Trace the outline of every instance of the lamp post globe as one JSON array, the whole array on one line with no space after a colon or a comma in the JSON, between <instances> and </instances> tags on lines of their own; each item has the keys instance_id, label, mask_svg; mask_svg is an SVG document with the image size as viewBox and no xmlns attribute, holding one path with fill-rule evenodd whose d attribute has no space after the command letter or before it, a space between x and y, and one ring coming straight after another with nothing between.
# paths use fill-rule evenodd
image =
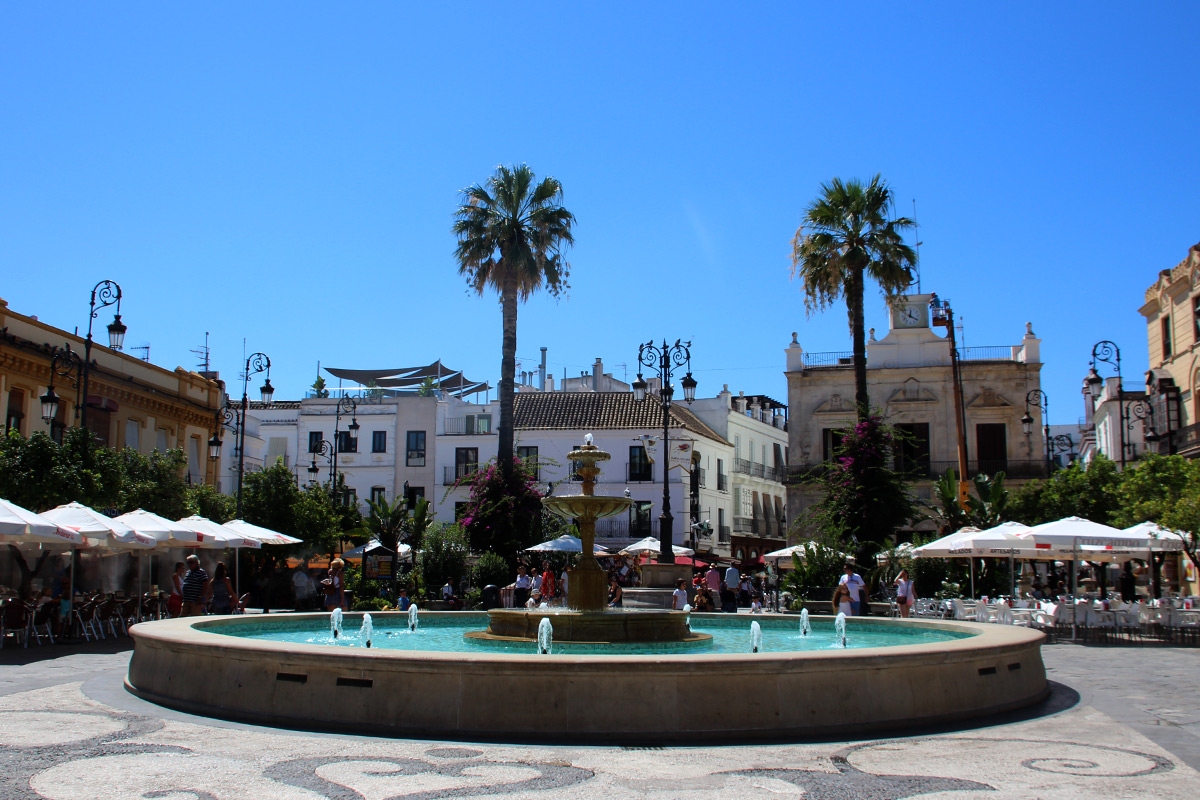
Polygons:
<instances>
[{"instance_id":1,"label":"lamp post globe","mask_svg":"<svg viewBox=\"0 0 1200 800\"><path fill-rule=\"evenodd\" d=\"M48 423L52 422L57 416L59 404L59 399L52 385L48 387L46 393L40 397L42 419Z\"/></svg>"}]
</instances>

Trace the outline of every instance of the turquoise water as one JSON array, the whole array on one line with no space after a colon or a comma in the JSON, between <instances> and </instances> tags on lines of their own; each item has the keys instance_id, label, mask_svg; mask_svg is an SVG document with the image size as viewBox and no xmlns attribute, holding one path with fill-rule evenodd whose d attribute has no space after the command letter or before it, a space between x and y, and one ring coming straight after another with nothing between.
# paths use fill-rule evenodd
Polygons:
<instances>
[{"instance_id":1,"label":"turquoise water","mask_svg":"<svg viewBox=\"0 0 1200 800\"><path fill-rule=\"evenodd\" d=\"M762 631L762 654L843 649L834 634L832 619L812 619L809 636L800 636L798 616L730 615L726 617L692 617L692 632L712 634L713 639L707 643L591 645L554 642L553 652L563 654L595 654L662 655L750 653L750 622L758 621ZM371 615L374 627L371 647L392 650L481 654L491 652L536 654L536 643L483 642L464 638L464 633L486 629L486 614L422 615L417 631L409 632L406 616ZM342 636L334 640L326 617L321 621L292 618L282 615L252 622L248 619L233 626L213 626L210 632L250 639L344 647L364 647L359 635L362 614L346 614ZM866 623L847 625L846 649L854 649L943 642L969 637L970 633Z\"/></svg>"}]
</instances>

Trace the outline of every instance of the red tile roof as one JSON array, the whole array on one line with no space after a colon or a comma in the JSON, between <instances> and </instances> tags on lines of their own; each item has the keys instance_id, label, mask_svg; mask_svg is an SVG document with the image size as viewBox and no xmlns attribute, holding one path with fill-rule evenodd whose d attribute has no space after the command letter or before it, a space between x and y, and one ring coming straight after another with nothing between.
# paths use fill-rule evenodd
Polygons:
<instances>
[{"instance_id":1,"label":"red tile roof","mask_svg":"<svg viewBox=\"0 0 1200 800\"><path fill-rule=\"evenodd\" d=\"M660 429L662 425L662 410L657 398L649 395L639 403L631 392L518 392L514 399L514 429L519 430L542 430L561 429L582 431L608 429ZM680 428L712 440L728 444L728 442L689 411L684 403L673 403L670 411L672 428Z\"/></svg>"}]
</instances>

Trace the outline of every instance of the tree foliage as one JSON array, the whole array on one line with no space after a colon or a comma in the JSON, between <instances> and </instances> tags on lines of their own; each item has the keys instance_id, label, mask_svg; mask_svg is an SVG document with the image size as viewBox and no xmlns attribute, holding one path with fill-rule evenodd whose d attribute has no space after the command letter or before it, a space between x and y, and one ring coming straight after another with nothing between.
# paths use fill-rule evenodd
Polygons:
<instances>
[{"instance_id":1,"label":"tree foliage","mask_svg":"<svg viewBox=\"0 0 1200 800\"><path fill-rule=\"evenodd\" d=\"M1005 473L999 472L993 476L977 475L973 480L976 494L967 498L965 507L958 502L958 472L952 468L934 482L933 487L939 505L931 508L933 520L942 536L967 526L983 529L991 528L1008 520L1009 491L1004 485Z\"/></svg>"},{"instance_id":2,"label":"tree foliage","mask_svg":"<svg viewBox=\"0 0 1200 800\"><path fill-rule=\"evenodd\" d=\"M537 478L528 465L514 458L507 474L493 460L462 481L470 486L470 494L461 519L461 524L469 539L471 548L475 553L493 552L505 559L514 571L518 555L528 547L540 541L540 521L543 513L542 494L538 488Z\"/></svg>"},{"instance_id":3,"label":"tree foliage","mask_svg":"<svg viewBox=\"0 0 1200 800\"><path fill-rule=\"evenodd\" d=\"M1104 524L1110 524L1121 503L1119 492L1122 476L1113 462L1099 454L1086 468L1078 462L1057 471L1048 479L1031 481L1020 488L1009 502L1010 519L1029 525L1035 525L1071 516L1075 516Z\"/></svg>"},{"instance_id":4,"label":"tree foliage","mask_svg":"<svg viewBox=\"0 0 1200 800\"><path fill-rule=\"evenodd\" d=\"M485 183L472 185L463 191L463 201L455 212L453 231L458 241L455 253L460 273L480 296L490 287L499 293L502 307L502 360L499 390L500 414L498 437L498 460L504 473L509 473L514 453L513 415L515 386L518 305L543 286L555 298L568 288L569 266L562 252L573 243L574 216L562 204L562 183L550 176L538 181L528 165L511 167L501 166Z\"/></svg>"},{"instance_id":5,"label":"tree foliage","mask_svg":"<svg viewBox=\"0 0 1200 800\"><path fill-rule=\"evenodd\" d=\"M899 528L918 518L919 512L911 494L906 477L888 466L896 447L896 433L876 414L872 414L845 432L828 469L810 478L823 492L822 498L809 509L809 520L823 535L832 536L855 547L870 543L881 544Z\"/></svg>"},{"instance_id":6,"label":"tree foliage","mask_svg":"<svg viewBox=\"0 0 1200 800\"><path fill-rule=\"evenodd\" d=\"M895 195L878 174L865 186L858 180L843 182L839 177L821 186L821 194L805 211L803 222L793 238L792 275L803 279L806 308L810 315L845 297L851 331L858 420L863 421L869 416L869 401L867 389L865 328L863 302L865 276L869 276L878 283L885 296L891 299L910 285L917 258L914 249L903 242L902 232L913 226L913 221L905 217L891 218Z\"/></svg>"},{"instance_id":7,"label":"tree foliage","mask_svg":"<svg viewBox=\"0 0 1200 800\"><path fill-rule=\"evenodd\" d=\"M349 532L361 527L362 522L357 510L334 504L325 487L311 484L302 489L298 487L292 471L279 460L276 464L259 472L248 473L245 477L243 492L243 513L245 521L303 539L308 548L327 553L334 552L340 539Z\"/></svg>"},{"instance_id":8,"label":"tree foliage","mask_svg":"<svg viewBox=\"0 0 1200 800\"><path fill-rule=\"evenodd\" d=\"M459 525L435 525L426 533L425 542L421 554L421 570L424 577L426 592L432 596L448 577L451 581L456 588L460 583L465 570L466 559L471 549L467 535Z\"/></svg>"}]
</instances>

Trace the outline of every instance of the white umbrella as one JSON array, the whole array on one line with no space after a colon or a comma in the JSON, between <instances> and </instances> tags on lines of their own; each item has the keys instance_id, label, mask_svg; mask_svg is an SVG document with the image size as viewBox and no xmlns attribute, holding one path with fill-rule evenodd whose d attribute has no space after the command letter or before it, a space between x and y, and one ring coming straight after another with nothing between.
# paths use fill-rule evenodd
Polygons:
<instances>
[{"instance_id":1,"label":"white umbrella","mask_svg":"<svg viewBox=\"0 0 1200 800\"><path fill-rule=\"evenodd\" d=\"M911 542L904 542L891 549L880 551L876 556L877 564L881 565L885 564L891 559L900 559L912 557L912 550L914 546Z\"/></svg>"},{"instance_id":2,"label":"white umbrella","mask_svg":"<svg viewBox=\"0 0 1200 800\"><path fill-rule=\"evenodd\" d=\"M40 515L59 525L82 534L91 546L115 549L146 549L154 547L158 542L152 537L138 532L116 520L77 502L73 502L56 507Z\"/></svg>"},{"instance_id":3,"label":"white umbrella","mask_svg":"<svg viewBox=\"0 0 1200 800\"><path fill-rule=\"evenodd\" d=\"M62 527L56 523L22 507L0 498L0 542L9 543L70 544L81 544L84 538L78 533Z\"/></svg>"},{"instance_id":4,"label":"white umbrella","mask_svg":"<svg viewBox=\"0 0 1200 800\"><path fill-rule=\"evenodd\" d=\"M182 519L175 523L188 529L197 537L196 546L207 548L237 548L260 549L263 543L259 540L250 538L211 520L198 515L194 515Z\"/></svg>"},{"instance_id":5,"label":"white umbrella","mask_svg":"<svg viewBox=\"0 0 1200 800\"><path fill-rule=\"evenodd\" d=\"M1144 558L1149 551L1158 545L1166 550L1168 540L1153 537L1143 529L1138 532L1120 529L1077 517L1069 517L1035 526L1018 534L1022 538L1032 542L1039 553L1038 558L1049 559L1124 560L1135 557Z\"/></svg>"},{"instance_id":6,"label":"white umbrella","mask_svg":"<svg viewBox=\"0 0 1200 800\"><path fill-rule=\"evenodd\" d=\"M223 528L227 528L244 537L257 540L263 544L270 545L287 545L301 543L303 540L246 522L243 520L237 519L223 524Z\"/></svg>"},{"instance_id":7,"label":"white umbrella","mask_svg":"<svg viewBox=\"0 0 1200 800\"><path fill-rule=\"evenodd\" d=\"M342 554L343 559L348 558L360 558L378 549L383 548L383 546L378 540L374 539L366 544L355 548ZM401 560L408 560L412 554L412 547L404 543L399 543L397 547L398 555Z\"/></svg>"},{"instance_id":8,"label":"white umbrella","mask_svg":"<svg viewBox=\"0 0 1200 800\"><path fill-rule=\"evenodd\" d=\"M914 548L911 555L915 558L944 558L965 557L970 559L971 595L975 595L973 569L975 557L1039 558L1038 552L1032 543L1019 537L1014 531L1020 523L1005 523L983 531L969 526L927 544Z\"/></svg>"},{"instance_id":9,"label":"white umbrella","mask_svg":"<svg viewBox=\"0 0 1200 800\"><path fill-rule=\"evenodd\" d=\"M186 526L140 508L113 518L115 522L121 523L138 532L153 538L157 544L167 547L192 547L203 546L200 542L200 537Z\"/></svg>"},{"instance_id":10,"label":"white umbrella","mask_svg":"<svg viewBox=\"0 0 1200 800\"><path fill-rule=\"evenodd\" d=\"M580 538L567 534L533 546L526 549L527 551L542 552L582 552L582 542ZM599 545L593 544L593 554L608 554L607 550Z\"/></svg>"},{"instance_id":11,"label":"white umbrella","mask_svg":"<svg viewBox=\"0 0 1200 800\"><path fill-rule=\"evenodd\" d=\"M633 555L637 555L649 553L654 554L660 554L660 544L659 539L649 536L641 540L622 549L622 553ZM672 545L672 551L674 555L693 555L694 551L684 547Z\"/></svg>"},{"instance_id":12,"label":"white umbrella","mask_svg":"<svg viewBox=\"0 0 1200 800\"><path fill-rule=\"evenodd\" d=\"M1139 539L1146 538L1150 543L1150 550L1175 552L1182 551L1183 547L1182 534L1170 529L1162 527L1156 523L1147 521L1121 530L1123 533Z\"/></svg>"},{"instance_id":13,"label":"white umbrella","mask_svg":"<svg viewBox=\"0 0 1200 800\"><path fill-rule=\"evenodd\" d=\"M809 554L817 553L818 548L823 549L831 552L839 558L843 559L847 558L846 554L835 551L817 542L807 541L792 546L767 553L763 555L764 560L777 560L794 556L799 556L802 560L806 560Z\"/></svg>"}]
</instances>

